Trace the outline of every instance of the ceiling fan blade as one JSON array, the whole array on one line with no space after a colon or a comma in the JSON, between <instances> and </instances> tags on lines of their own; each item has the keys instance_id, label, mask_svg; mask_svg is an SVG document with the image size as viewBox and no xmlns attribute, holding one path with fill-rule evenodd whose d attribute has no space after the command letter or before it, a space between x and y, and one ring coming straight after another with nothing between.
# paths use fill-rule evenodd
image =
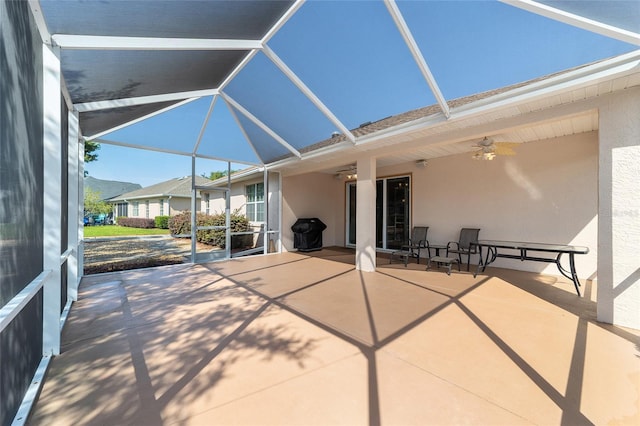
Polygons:
<instances>
[{"instance_id":1,"label":"ceiling fan blade","mask_svg":"<svg viewBox=\"0 0 640 426\"><path fill-rule=\"evenodd\" d=\"M512 156L517 155L515 151L509 147L507 147L497 146L494 151L496 155L505 156Z\"/></svg>"},{"instance_id":2,"label":"ceiling fan blade","mask_svg":"<svg viewBox=\"0 0 640 426\"><path fill-rule=\"evenodd\" d=\"M515 153L514 148L521 144L520 143L512 142L494 142L496 156L497 155L512 156L517 154Z\"/></svg>"}]
</instances>

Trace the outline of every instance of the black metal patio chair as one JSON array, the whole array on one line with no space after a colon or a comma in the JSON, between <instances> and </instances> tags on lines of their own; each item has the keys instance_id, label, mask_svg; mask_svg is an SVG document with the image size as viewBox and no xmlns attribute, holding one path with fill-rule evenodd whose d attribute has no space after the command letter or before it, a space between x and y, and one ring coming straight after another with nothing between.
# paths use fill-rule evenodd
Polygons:
<instances>
[{"instance_id":1,"label":"black metal patio chair","mask_svg":"<svg viewBox=\"0 0 640 426\"><path fill-rule=\"evenodd\" d=\"M425 226L414 226L407 244L403 244L399 250L392 252L389 263L391 263L394 257L398 256L402 257L406 266L407 266L409 258L416 258L419 265L420 261L420 251L427 248L428 256L430 256L429 245L427 238L427 234L429 227Z\"/></svg>"},{"instance_id":2,"label":"black metal patio chair","mask_svg":"<svg viewBox=\"0 0 640 426\"><path fill-rule=\"evenodd\" d=\"M472 245L471 243L477 242L480 230L476 228L462 228L459 236L459 240L450 242L447 244L446 257L448 257L450 253L458 255L458 261L462 264L462 256L467 256L467 272L470 268L470 258L472 254L478 253L478 249L476 245Z\"/></svg>"}]
</instances>

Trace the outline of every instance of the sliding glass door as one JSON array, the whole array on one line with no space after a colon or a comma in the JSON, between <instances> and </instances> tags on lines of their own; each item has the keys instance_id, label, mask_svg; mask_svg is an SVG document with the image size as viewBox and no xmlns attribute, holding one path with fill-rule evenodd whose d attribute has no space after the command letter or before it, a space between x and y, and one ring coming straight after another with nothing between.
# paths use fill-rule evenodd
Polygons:
<instances>
[{"instance_id":1,"label":"sliding glass door","mask_svg":"<svg viewBox=\"0 0 640 426\"><path fill-rule=\"evenodd\" d=\"M398 249L409 238L411 202L410 197L410 176L401 176L399 177L382 178L377 180L376 185L376 247L383 249ZM348 182L346 194L346 219L346 241L348 246L354 246L356 242L356 182Z\"/></svg>"}]
</instances>

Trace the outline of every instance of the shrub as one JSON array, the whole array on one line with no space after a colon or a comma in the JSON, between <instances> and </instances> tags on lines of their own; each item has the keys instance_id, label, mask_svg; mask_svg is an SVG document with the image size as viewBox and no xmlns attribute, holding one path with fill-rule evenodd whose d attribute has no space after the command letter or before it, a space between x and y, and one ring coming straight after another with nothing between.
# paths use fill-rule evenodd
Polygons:
<instances>
[{"instance_id":1,"label":"shrub","mask_svg":"<svg viewBox=\"0 0 640 426\"><path fill-rule=\"evenodd\" d=\"M156 216L154 219L155 223L155 227L161 229L169 229L169 216Z\"/></svg>"},{"instance_id":2,"label":"shrub","mask_svg":"<svg viewBox=\"0 0 640 426\"><path fill-rule=\"evenodd\" d=\"M149 229L155 227L155 223L153 219L143 218L119 217L118 220L118 225L126 227L141 228L145 228Z\"/></svg>"},{"instance_id":3,"label":"shrub","mask_svg":"<svg viewBox=\"0 0 640 426\"><path fill-rule=\"evenodd\" d=\"M176 236L190 236L191 230L191 212L187 211L171 217L170 216L168 225L171 235ZM226 237L224 229L216 230L198 230L196 236L196 241L210 245L225 248L225 243ZM196 223L198 227L211 226L225 226L226 219L224 213L209 215L202 213L196 213ZM249 220L237 210L231 213L231 232L244 232L249 230ZM233 240L232 247L240 246L248 239L235 237Z\"/></svg>"}]
</instances>

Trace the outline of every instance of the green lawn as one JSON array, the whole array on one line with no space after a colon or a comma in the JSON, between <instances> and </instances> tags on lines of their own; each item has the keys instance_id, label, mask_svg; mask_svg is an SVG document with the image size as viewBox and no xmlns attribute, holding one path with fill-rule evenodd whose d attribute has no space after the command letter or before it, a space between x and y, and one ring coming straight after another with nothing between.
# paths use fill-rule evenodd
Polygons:
<instances>
[{"instance_id":1,"label":"green lawn","mask_svg":"<svg viewBox=\"0 0 640 426\"><path fill-rule=\"evenodd\" d=\"M114 225L107 225L103 226L84 226L84 237L98 237L121 236L150 235L169 235L169 230L165 229L159 229L155 228L149 229L125 227Z\"/></svg>"}]
</instances>

